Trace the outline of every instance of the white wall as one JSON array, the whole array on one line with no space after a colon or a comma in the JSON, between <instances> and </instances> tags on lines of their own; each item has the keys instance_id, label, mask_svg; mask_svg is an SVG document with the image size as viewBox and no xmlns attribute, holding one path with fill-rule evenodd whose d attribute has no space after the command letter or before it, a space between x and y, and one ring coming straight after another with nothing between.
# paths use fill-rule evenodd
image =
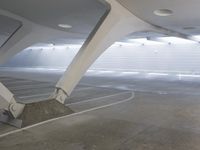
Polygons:
<instances>
[{"instance_id":1,"label":"white wall","mask_svg":"<svg viewBox=\"0 0 200 150\"><path fill-rule=\"evenodd\" d=\"M190 44L166 45L168 44L160 45L151 45L147 46L147 45L141 46L136 45L128 46L113 46L108 49L95 63L90 69L120 70L124 70L131 71L131 70L144 71L168 72L191 73L196 73L200 72L200 44L196 43L197 44ZM11 67L39 67L58 68L56 67L66 68L69 64L77 52L78 48L64 48L60 49L43 49L45 50L37 49L31 50L27 49L17 55L11 60L2 66Z\"/></svg>"},{"instance_id":2,"label":"white wall","mask_svg":"<svg viewBox=\"0 0 200 150\"><path fill-rule=\"evenodd\" d=\"M114 69L119 70L117 69L134 70L140 70L145 71L145 70L165 72L200 72L200 44L189 44L169 45L165 44L165 45L140 46L126 46L118 47L114 46L112 47L103 54L96 62L92 67L93 68L98 69L103 68L110 69Z\"/></svg>"}]
</instances>

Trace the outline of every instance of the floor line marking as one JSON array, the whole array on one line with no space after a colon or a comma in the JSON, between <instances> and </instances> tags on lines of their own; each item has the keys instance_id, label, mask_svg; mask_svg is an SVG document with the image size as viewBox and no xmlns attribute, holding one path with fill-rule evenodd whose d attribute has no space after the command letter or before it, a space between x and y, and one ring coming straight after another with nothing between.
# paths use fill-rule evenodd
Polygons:
<instances>
[{"instance_id":1,"label":"floor line marking","mask_svg":"<svg viewBox=\"0 0 200 150\"><path fill-rule=\"evenodd\" d=\"M80 88L73 90L77 92L78 91L82 91L92 89L95 87L87 87L83 88Z\"/></svg>"},{"instance_id":2,"label":"floor line marking","mask_svg":"<svg viewBox=\"0 0 200 150\"><path fill-rule=\"evenodd\" d=\"M78 104L90 102L99 100L100 102L102 98L103 101L104 98L108 98L123 94L127 93L131 93L129 92L122 92L114 94L101 97L94 98L87 100L77 102L71 103L66 104L65 106L69 106Z\"/></svg>"},{"instance_id":3,"label":"floor line marking","mask_svg":"<svg viewBox=\"0 0 200 150\"><path fill-rule=\"evenodd\" d=\"M5 133L6 134L2 134L1 133L0 138L2 138L9 135L20 132L26 130L27 130L34 127L45 124L58 120L71 117L75 116L89 112L97 110L102 109L116 105L127 102L133 100L133 99L135 96L134 92L131 92L131 97L128 98L122 101L118 102L117 102L110 104L98 107L93 108L79 112L75 113L69 115L56 118L51 119L46 121L35 124L21 129L19 129Z\"/></svg>"}]
</instances>

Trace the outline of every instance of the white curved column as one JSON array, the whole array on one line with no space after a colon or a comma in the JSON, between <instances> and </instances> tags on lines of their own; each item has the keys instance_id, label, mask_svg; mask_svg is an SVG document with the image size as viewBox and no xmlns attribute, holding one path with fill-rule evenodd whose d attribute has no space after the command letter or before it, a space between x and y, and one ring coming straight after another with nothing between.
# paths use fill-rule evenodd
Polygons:
<instances>
[{"instance_id":1,"label":"white curved column","mask_svg":"<svg viewBox=\"0 0 200 150\"><path fill-rule=\"evenodd\" d=\"M13 93L11 92L0 82L0 110L5 110L12 114L13 117L16 118L22 113L25 105L23 104L18 103L15 101Z\"/></svg>"},{"instance_id":2,"label":"white curved column","mask_svg":"<svg viewBox=\"0 0 200 150\"><path fill-rule=\"evenodd\" d=\"M148 24L136 17L120 4L117 1L113 0L107 0L111 7L110 11L104 20L101 24L89 38L83 46L75 57L62 77L58 82L56 86L56 90L54 94L55 98L63 104L67 96L71 94L72 91L86 71L101 54L115 42L125 36L133 32L138 32L148 30L154 28L156 28L149 24Z\"/></svg>"}]
</instances>

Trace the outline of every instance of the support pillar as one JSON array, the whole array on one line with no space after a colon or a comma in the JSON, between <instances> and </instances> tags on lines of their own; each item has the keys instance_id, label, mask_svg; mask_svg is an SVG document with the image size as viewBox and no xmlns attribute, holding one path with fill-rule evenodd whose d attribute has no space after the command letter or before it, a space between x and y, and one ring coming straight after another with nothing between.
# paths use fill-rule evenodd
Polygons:
<instances>
[{"instance_id":1,"label":"support pillar","mask_svg":"<svg viewBox=\"0 0 200 150\"><path fill-rule=\"evenodd\" d=\"M5 111L9 112L12 116L13 118L17 118L23 111L24 107L24 104L17 103L14 98L14 96L1 82L0 85L0 109L1 111Z\"/></svg>"},{"instance_id":2,"label":"support pillar","mask_svg":"<svg viewBox=\"0 0 200 150\"><path fill-rule=\"evenodd\" d=\"M87 70L100 55L115 42L125 36L133 32L138 32L143 31L147 29L152 28L152 25L146 23L135 16L115 0L107 0L110 6L110 8L102 20L97 26L86 41L85 43L73 60L64 74L58 82L56 86L56 89L54 94L54 98L59 101L59 102L64 103L65 99L69 96L81 78L85 73Z\"/></svg>"}]
</instances>

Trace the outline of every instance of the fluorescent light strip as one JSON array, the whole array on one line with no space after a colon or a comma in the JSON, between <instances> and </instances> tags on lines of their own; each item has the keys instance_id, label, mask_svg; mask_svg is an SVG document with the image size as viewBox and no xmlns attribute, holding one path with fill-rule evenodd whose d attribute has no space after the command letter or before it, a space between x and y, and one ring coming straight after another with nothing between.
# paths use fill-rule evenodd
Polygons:
<instances>
[{"instance_id":1,"label":"fluorescent light strip","mask_svg":"<svg viewBox=\"0 0 200 150\"><path fill-rule=\"evenodd\" d=\"M49 49L63 49L67 48L72 49L81 48L81 45L75 45L69 44L71 45L66 45L52 46L53 45L49 46L33 46L26 49L38 50L41 49L46 49L44 50Z\"/></svg>"},{"instance_id":2,"label":"fluorescent light strip","mask_svg":"<svg viewBox=\"0 0 200 150\"><path fill-rule=\"evenodd\" d=\"M169 43L180 44L192 44L197 43L197 42L190 40L185 39L176 37L159 37L161 38L157 38L159 39Z\"/></svg>"},{"instance_id":3,"label":"fluorescent light strip","mask_svg":"<svg viewBox=\"0 0 200 150\"><path fill-rule=\"evenodd\" d=\"M86 72L90 73L95 72L95 70L89 70Z\"/></svg>"},{"instance_id":4,"label":"fluorescent light strip","mask_svg":"<svg viewBox=\"0 0 200 150\"><path fill-rule=\"evenodd\" d=\"M128 41L133 42L140 43L146 45L157 45L166 44L161 42L148 40L145 38L140 38L138 39L131 39Z\"/></svg>"},{"instance_id":5,"label":"fluorescent light strip","mask_svg":"<svg viewBox=\"0 0 200 150\"><path fill-rule=\"evenodd\" d=\"M162 73L148 73L148 75L159 76L168 76L170 74Z\"/></svg>"},{"instance_id":6,"label":"fluorescent light strip","mask_svg":"<svg viewBox=\"0 0 200 150\"><path fill-rule=\"evenodd\" d=\"M189 77L200 78L200 75L196 75L188 74L179 74L176 76L183 77Z\"/></svg>"},{"instance_id":7,"label":"fluorescent light strip","mask_svg":"<svg viewBox=\"0 0 200 150\"><path fill-rule=\"evenodd\" d=\"M114 73L114 71L97 71L100 73Z\"/></svg>"},{"instance_id":8,"label":"fluorescent light strip","mask_svg":"<svg viewBox=\"0 0 200 150\"><path fill-rule=\"evenodd\" d=\"M122 72L122 74L130 75L135 74L139 74L139 72Z\"/></svg>"},{"instance_id":9,"label":"fluorescent light strip","mask_svg":"<svg viewBox=\"0 0 200 150\"><path fill-rule=\"evenodd\" d=\"M125 46L129 46L140 45L136 43L124 42L116 42L110 47L118 47Z\"/></svg>"},{"instance_id":10,"label":"fluorescent light strip","mask_svg":"<svg viewBox=\"0 0 200 150\"><path fill-rule=\"evenodd\" d=\"M200 35L194 35L196 36L191 36L191 38L196 40L199 41L200 41Z\"/></svg>"}]
</instances>

